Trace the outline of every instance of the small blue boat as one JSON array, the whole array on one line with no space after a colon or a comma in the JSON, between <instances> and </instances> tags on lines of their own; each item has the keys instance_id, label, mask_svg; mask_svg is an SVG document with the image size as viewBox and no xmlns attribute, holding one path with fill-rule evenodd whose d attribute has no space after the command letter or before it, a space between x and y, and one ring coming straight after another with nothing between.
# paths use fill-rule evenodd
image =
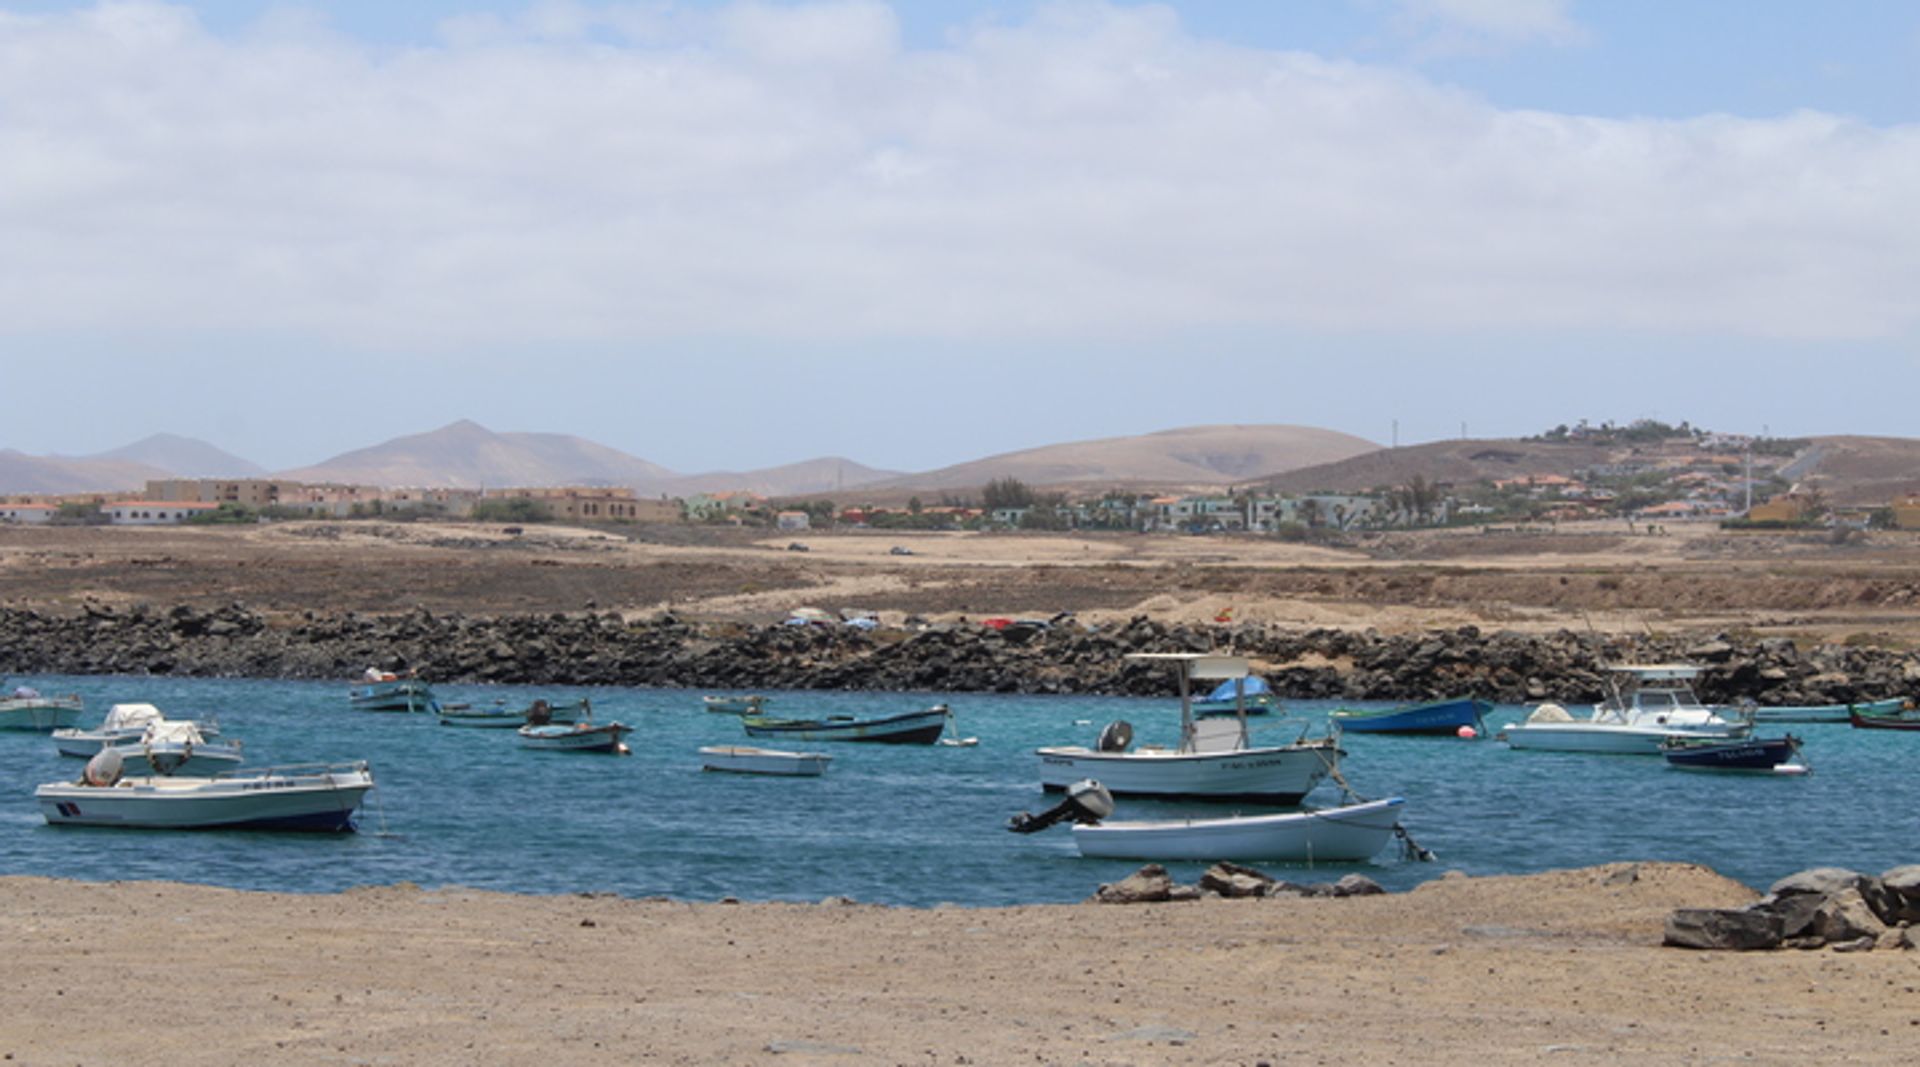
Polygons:
<instances>
[{"instance_id":1,"label":"small blue boat","mask_svg":"<svg viewBox=\"0 0 1920 1067\"><path fill-rule=\"evenodd\" d=\"M1484 715L1493 708L1488 702L1469 697L1378 710L1338 709L1330 713L1330 721L1344 732L1455 735L1463 727L1470 727L1478 734L1485 734Z\"/></svg>"},{"instance_id":2,"label":"small blue boat","mask_svg":"<svg viewBox=\"0 0 1920 1067\"><path fill-rule=\"evenodd\" d=\"M1670 765L1692 769L1755 771L1771 772L1791 768L1797 772L1804 772L1804 765L1793 763L1801 745L1800 739L1787 735L1780 738L1759 739L1715 740L1673 738L1663 742L1662 753Z\"/></svg>"}]
</instances>

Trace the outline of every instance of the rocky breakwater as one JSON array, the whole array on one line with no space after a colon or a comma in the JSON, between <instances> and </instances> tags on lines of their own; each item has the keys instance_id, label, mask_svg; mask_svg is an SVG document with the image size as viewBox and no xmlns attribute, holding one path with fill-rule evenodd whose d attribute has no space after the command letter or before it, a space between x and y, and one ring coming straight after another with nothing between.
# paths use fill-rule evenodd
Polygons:
<instances>
[{"instance_id":1,"label":"rocky breakwater","mask_svg":"<svg viewBox=\"0 0 1920 1067\"><path fill-rule=\"evenodd\" d=\"M1171 688L1170 672L1124 658L1132 652L1211 651L1248 656L1283 697L1410 701L1472 694L1503 703L1596 701L1607 691L1604 663L1681 659L1706 666L1700 693L1708 701L1801 704L1844 702L1920 692L1920 659L1907 652L1848 646L1801 647L1784 639L1744 640L1727 635L1635 637L1458 629L1401 635L1329 629L1170 625L1145 617L1095 628L1072 620L997 628L964 624L868 629L840 625L752 626L698 622L667 614L632 621L610 612L483 617L416 611L386 616L310 614L281 619L235 604L217 609L94 606L63 616L0 608L0 671L11 673L129 674L330 679L356 676L369 665L417 672L433 681L724 688L913 690L1165 696Z\"/></svg>"},{"instance_id":2,"label":"rocky breakwater","mask_svg":"<svg viewBox=\"0 0 1920 1067\"><path fill-rule=\"evenodd\" d=\"M1667 921L1664 942L1672 946L1698 949L1751 951L1784 948L1816 949L1830 947L1837 951L1915 948L1913 925L1920 922L1920 864L1892 869L1876 877L1840 868L1816 868L1794 874L1775 883L1762 899L1741 909L1676 909Z\"/></svg>"}]
</instances>

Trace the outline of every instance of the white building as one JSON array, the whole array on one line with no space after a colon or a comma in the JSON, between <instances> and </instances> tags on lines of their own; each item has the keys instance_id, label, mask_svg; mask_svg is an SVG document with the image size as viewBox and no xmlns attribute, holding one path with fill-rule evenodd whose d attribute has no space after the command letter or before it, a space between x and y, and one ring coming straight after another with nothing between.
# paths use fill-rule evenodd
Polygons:
<instances>
[{"instance_id":1,"label":"white building","mask_svg":"<svg viewBox=\"0 0 1920 1067\"><path fill-rule=\"evenodd\" d=\"M55 505L31 503L22 504L0 504L0 522L23 524L46 524L57 512Z\"/></svg>"},{"instance_id":2,"label":"white building","mask_svg":"<svg viewBox=\"0 0 1920 1067\"><path fill-rule=\"evenodd\" d=\"M179 524L191 516L217 510L219 504L181 501L119 501L102 505L101 510L113 525L158 525Z\"/></svg>"}]
</instances>

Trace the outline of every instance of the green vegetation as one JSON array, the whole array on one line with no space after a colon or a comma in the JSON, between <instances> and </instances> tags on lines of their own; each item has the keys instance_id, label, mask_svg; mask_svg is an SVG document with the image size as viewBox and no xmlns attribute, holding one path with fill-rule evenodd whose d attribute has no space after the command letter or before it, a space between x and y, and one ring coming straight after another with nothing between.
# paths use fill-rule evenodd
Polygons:
<instances>
[{"instance_id":1,"label":"green vegetation","mask_svg":"<svg viewBox=\"0 0 1920 1067\"><path fill-rule=\"evenodd\" d=\"M551 511L544 502L524 497L483 499L474 505L471 517L478 521L513 523L537 523L552 521Z\"/></svg>"},{"instance_id":2,"label":"green vegetation","mask_svg":"<svg viewBox=\"0 0 1920 1067\"><path fill-rule=\"evenodd\" d=\"M253 509L235 502L223 502L214 510L201 512L187 516L184 522L190 525L229 525L256 524L261 516Z\"/></svg>"}]
</instances>

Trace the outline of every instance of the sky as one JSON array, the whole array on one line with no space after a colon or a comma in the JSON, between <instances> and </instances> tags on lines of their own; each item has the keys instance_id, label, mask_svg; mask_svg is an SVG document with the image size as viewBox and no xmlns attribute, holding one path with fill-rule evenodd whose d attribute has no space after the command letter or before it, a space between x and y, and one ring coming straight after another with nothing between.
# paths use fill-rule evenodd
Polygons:
<instances>
[{"instance_id":1,"label":"sky","mask_svg":"<svg viewBox=\"0 0 1920 1067\"><path fill-rule=\"evenodd\" d=\"M1385 444L1533 434L1562 423L1653 418L1737 433L1914 435L1920 327L1920 4L1874 0L1607 0L1045 0L761 2L0 1L0 448L82 456L169 431L280 470L466 418L498 431L573 433L680 471L748 470L834 454L888 469L924 470L1024 447L1222 422L1317 425Z\"/></svg>"}]
</instances>

